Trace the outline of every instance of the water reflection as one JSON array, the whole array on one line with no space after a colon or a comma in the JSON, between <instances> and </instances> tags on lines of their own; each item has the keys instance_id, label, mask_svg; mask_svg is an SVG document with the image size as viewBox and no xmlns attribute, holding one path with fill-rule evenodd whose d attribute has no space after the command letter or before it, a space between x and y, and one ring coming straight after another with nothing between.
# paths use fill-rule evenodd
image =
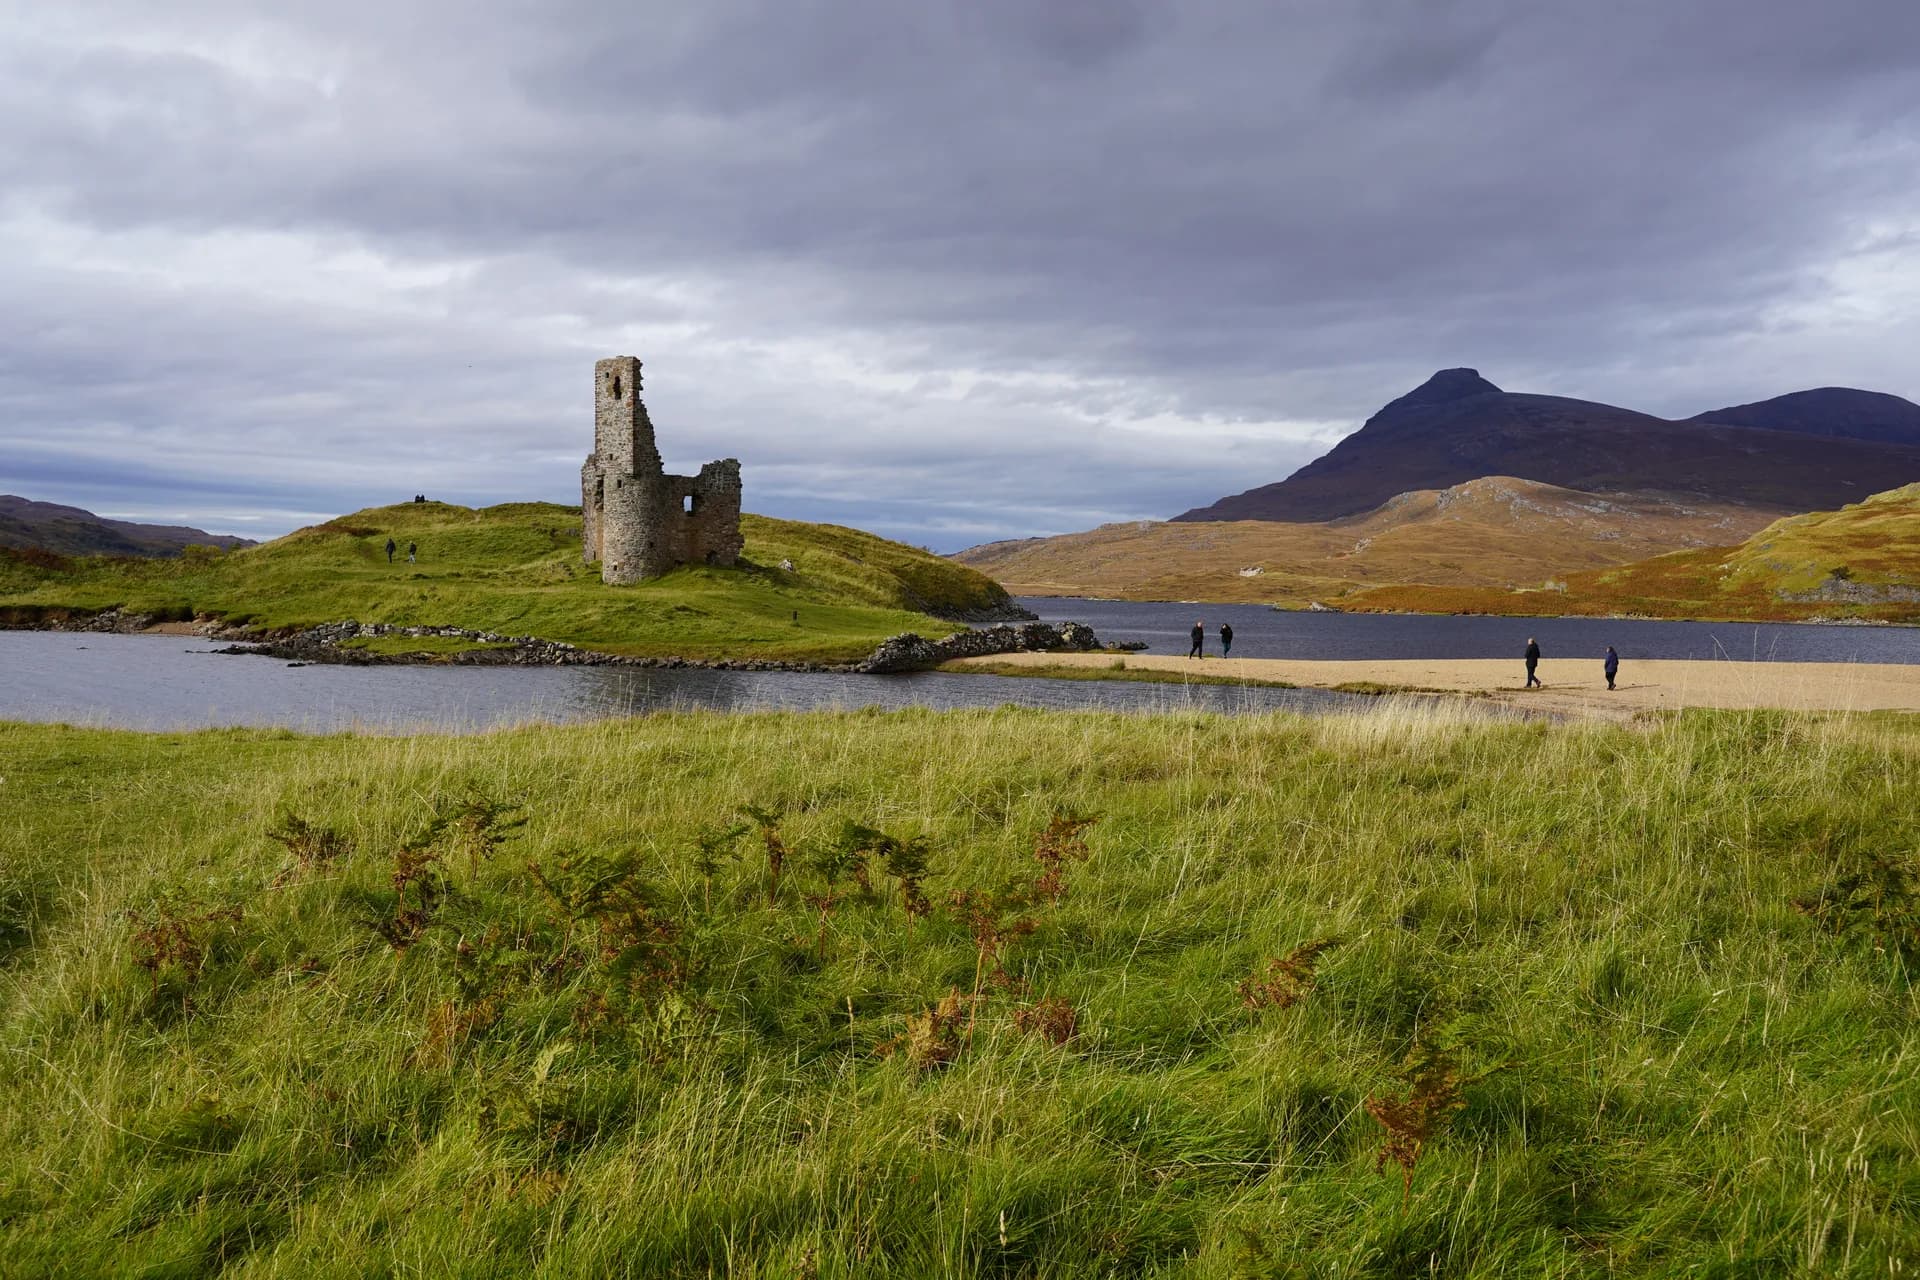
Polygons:
<instances>
[{"instance_id":1,"label":"water reflection","mask_svg":"<svg viewBox=\"0 0 1920 1280\"><path fill-rule=\"evenodd\" d=\"M1318 712L1367 703L1354 695L1245 686L1145 684L939 674L884 676L610 668L463 668L432 666L291 666L274 659L215 655L207 642L192 638L0 632L0 719L64 722L159 731L235 725L280 726L307 731L473 731L526 721L566 722L685 709L758 710L953 708L1011 705L1057 709L1090 708L1145 712L1200 710L1234 713L1279 710Z\"/></svg>"}]
</instances>

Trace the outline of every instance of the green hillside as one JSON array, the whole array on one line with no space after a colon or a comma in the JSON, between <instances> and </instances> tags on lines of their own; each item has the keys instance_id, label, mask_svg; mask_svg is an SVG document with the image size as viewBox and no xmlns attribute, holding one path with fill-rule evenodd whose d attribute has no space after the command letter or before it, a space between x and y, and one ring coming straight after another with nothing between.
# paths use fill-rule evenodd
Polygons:
<instances>
[{"instance_id":1,"label":"green hillside","mask_svg":"<svg viewBox=\"0 0 1920 1280\"><path fill-rule=\"evenodd\" d=\"M744 516L745 560L738 568L688 567L638 586L609 588L580 560L579 509L544 503L514 503L480 509L426 502L363 510L249 549L222 554L204 550L167 562L61 558L39 553L0 554L0 617L21 625L64 611L94 611L118 607L175 618L213 616L272 632L338 620L463 627L561 641L625 655L833 660L863 655L887 636L908 630L943 636L956 628L933 617L1004 606L1007 593L979 572L904 545L848 528ZM401 550L389 565L383 545L390 536ZM420 547L418 564L404 561L409 542Z\"/></svg>"},{"instance_id":2,"label":"green hillside","mask_svg":"<svg viewBox=\"0 0 1920 1280\"><path fill-rule=\"evenodd\" d=\"M1836 511L1817 512L1781 519L1748 539L1726 561L1728 586L1755 584L1777 596L1788 597L1823 591L1837 596L1886 594L1886 588L1920 588L1920 482L1877 494Z\"/></svg>"}]
</instances>

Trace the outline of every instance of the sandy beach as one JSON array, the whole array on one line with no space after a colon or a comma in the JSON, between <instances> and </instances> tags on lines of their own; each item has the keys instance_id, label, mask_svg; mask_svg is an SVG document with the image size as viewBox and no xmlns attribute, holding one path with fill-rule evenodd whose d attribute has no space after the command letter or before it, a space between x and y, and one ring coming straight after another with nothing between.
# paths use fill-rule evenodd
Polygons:
<instances>
[{"instance_id":1,"label":"sandy beach","mask_svg":"<svg viewBox=\"0 0 1920 1280\"><path fill-rule=\"evenodd\" d=\"M1461 693L1514 705L1565 713L1623 716L1642 711L1693 707L1855 711L1886 710L1920 711L1920 665L1717 661L1623 661L1615 691L1607 691L1598 659L1544 659L1538 668L1544 689L1523 690L1524 668L1518 659L1319 661L1208 658L1196 660L1164 655L1126 654L1127 669L1191 673L1326 688L1359 683ZM1018 653L963 661L955 666L1110 667L1121 658L1107 653Z\"/></svg>"}]
</instances>

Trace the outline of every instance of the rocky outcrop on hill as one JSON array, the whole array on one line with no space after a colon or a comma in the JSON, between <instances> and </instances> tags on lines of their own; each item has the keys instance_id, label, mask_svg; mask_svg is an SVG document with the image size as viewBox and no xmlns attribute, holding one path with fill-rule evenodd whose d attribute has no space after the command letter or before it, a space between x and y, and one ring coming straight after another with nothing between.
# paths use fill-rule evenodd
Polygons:
<instances>
[{"instance_id":1,"label":"rocky outcrop on hill","mask_svg":"<svg viewBox=\"0 0 1920 1280\"><path fill-rule=\"evenodd\" d=\"M1800 603L1811 602L1869 605L1920 603L1920 586L1892 583L1866 583L1830 576L1810 591L1796 592L1784 591L1777 593L1782 600Z\"/></svg>"}]
</instances>

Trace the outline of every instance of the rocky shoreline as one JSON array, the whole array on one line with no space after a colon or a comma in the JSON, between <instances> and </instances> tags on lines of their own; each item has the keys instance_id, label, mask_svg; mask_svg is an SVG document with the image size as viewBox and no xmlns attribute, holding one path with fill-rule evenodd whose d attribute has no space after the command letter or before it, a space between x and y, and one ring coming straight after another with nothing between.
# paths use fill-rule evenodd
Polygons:
<instances>
[{"instance_id":1,"label":"rocky shoreline","mask_svg":"<svg viewBox=\"0 0 1920 1280\"><path fill-rule=\"evenodd\" d=\"M90 615L42 618L35 629L89 633L142 633L166 624L233 644L213 652L226 655L265 656L290 662L353 665L613 666L638 668L891 674L930 669L952 659L1028 651L1083 652L1100 648L1094 632L1084 624L1028 622L971 629L934 641L909 632L888 638L868 657L852 663L827 663L770 659L707 659L621 656L531 636L514 636L449 626L431 627L338 621L283 635L263 637L246 629L206 619L188 623L135 612L112 610ZM384 653L357 647L354 641L391 637L462 641L483 647L444 652Z\"/></svg>"}]
</instances>

